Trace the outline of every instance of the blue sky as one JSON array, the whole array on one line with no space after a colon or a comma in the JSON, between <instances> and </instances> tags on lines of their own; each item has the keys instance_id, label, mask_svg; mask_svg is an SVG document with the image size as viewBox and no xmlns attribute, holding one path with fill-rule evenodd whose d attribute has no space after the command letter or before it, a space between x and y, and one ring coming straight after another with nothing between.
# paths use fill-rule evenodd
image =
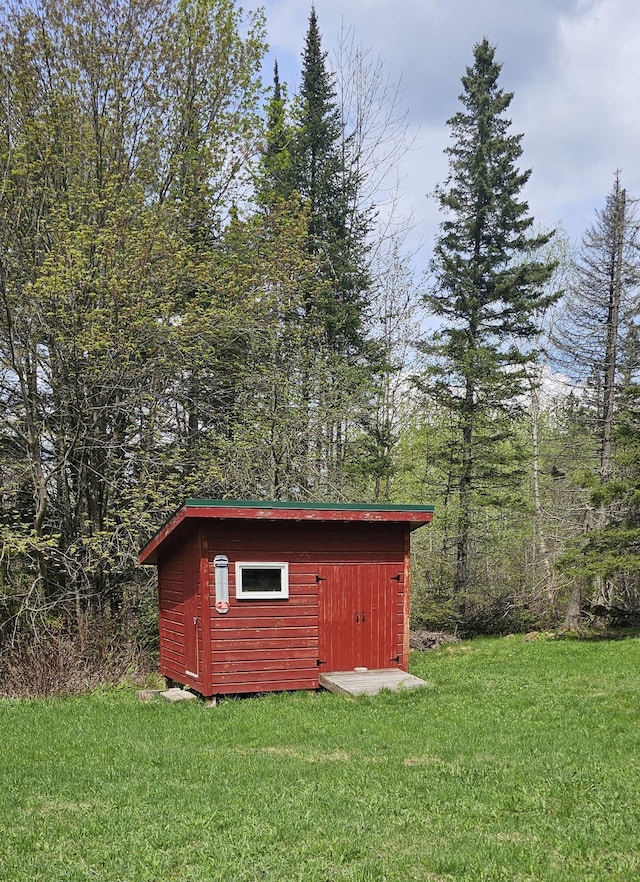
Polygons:
<instances>
[{"instance_id":1,"label":"blue sky","mask_svg":"<svg viewBox=\"0 0 640 882\"><path fill-rule=\"evenodd\" d=\"M472 59L473 45L485 36L497 47L497 58L503 65L501 82L504 89L515 93L510 109L514 132L524 133L522 167L534 169L525 194L536 222L544 226L563 225L571 240L577 240L602 206L618 167L630 196L640 196L640 2L636 0L341 0L314 0L325 49L331 62L341 31L350 31L358 43L380 61L391 80L401 84L401 100L414 146L398 164L403 188L401 206L404 213L412 212L427 251L437 232L439 217L431 192L446 174L447 119L457 110L461 76ZM245 0L244 9L265 8L270 48L269 71L276 56L283 78L295 89L299 79L300 61L311 3L305 0Z\"/></svg>"}]
</instances>

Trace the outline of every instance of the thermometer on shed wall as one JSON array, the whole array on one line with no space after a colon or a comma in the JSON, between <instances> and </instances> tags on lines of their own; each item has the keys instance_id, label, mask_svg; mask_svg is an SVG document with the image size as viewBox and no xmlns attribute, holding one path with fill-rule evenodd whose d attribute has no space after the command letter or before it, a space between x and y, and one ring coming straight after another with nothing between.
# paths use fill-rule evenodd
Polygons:
<instances>
[{"instance_id":1,"label":"thermometer on shed wall","mask_svg":"<svg viewBox=\"0 0 640 882\"><path fill-rule=\"evenodd\" d=\"M216 555L214 559L215 579L215 608L218 613L223 614L228 613L229 609L229 595L228 582L229 562L227 556L223 555Z\"/></svg>"}]
</instances>

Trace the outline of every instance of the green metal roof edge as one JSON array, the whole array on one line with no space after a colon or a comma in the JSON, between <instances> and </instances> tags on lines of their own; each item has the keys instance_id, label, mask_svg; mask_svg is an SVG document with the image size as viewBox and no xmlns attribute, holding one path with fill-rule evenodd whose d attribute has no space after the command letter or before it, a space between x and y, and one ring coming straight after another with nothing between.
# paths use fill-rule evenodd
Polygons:
<instances>
[{"instance_id":1,"label":"green metal roof edge","mask_svg":"<svg viewBox=\"0 0 640 882\"><path fill-rule=\"evenodd\" d=\"M371 503L337 503L315 502L281 501L241 500L232 499L226 500L196 499L187 499L183 502L185 507L221 507L244 508L277 509L293 509L331 511L376 511L399 512L434 512L434 505L375 504Z\"/></svg>"}]
</instances>

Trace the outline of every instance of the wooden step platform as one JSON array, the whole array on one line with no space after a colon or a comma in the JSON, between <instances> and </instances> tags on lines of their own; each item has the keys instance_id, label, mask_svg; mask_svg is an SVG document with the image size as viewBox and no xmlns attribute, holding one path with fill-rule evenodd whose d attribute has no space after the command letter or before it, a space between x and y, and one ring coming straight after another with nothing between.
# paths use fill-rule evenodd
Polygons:
<instances>
[{"instance_id":1,"label":"wooden step platform","mask_svg":"<svg viewBox=\"0 0 640 882\"><path fill-rule=\"evenodd\" d=\"M385 689L393 691L426 687L429 683L398 668L391 669L361 670L330 672L320 675L319 682L322 687L332 692L350 696L365 695L374 695Z\"/></svg>"}]
</instances>

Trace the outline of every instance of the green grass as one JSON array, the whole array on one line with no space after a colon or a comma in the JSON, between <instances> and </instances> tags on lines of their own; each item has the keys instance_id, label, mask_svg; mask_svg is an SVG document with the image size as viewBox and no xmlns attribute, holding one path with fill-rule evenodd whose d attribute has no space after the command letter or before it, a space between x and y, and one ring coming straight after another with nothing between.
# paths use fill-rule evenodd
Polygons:
<instances>
[{"instance_id":1,"label":"green grass","mask_svg":"<svg viewBox=\"0 0 640 882\"><path fill-rule=\"evenodd\" d=\"M215 710L196 703L137 702L133 690L109 692L74 699L0 703L0 880L155 882L214 880L286 882L445 880L577 880L632 880L640 878L640 641L534 641L512 638L474 642L414 656L412 671L430 681L431 689L352 700L329 694L291 694L222 702Z\"/></svg>"}]
</instances>

